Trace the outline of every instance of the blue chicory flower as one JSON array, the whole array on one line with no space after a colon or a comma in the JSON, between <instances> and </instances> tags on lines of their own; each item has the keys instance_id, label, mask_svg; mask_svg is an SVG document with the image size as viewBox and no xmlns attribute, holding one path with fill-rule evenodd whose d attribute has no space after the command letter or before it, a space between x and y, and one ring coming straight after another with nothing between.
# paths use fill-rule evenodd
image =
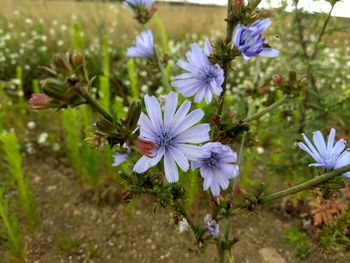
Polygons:
<instances>
[{"instance_id":1,"label":"blue chicory flower","mask_svg":"<svg viewBox=\"0 0 350 263\"><path fill-rule=\"evenodd\" d=\"M218 142L208 143L201 147L203 152L201 158L196 160L192 161L191 165L192 169L200 168L200 174L204 179L203 186L204 190L208 190L209 186L213 195L216 196L220 195L220 185L223 190L228 189L229 183L229 179L236 177L239 173L239 169L238 165L234 164L237 160L237 154L229 147Z\"/></svg>"},{"instance_id":2,"label":"blue chicory flower","mask_svg":"<svg viewBox=\"0 0 350 263\"><path fill-rule=\"evenodd\" d=\"M194 101L197 103L201 102L205 98L207 105L211 102L213 94L217 96L221 94L222 90L222 85L224 81L224 73L222 68L217 64L213 65L208 58L211 52L211 43L206 39L203 51L198 44L191 44L191 50L186 54L188 62L183 60L178 60L177 65L183 69L188 71L188 73L181 74L177 76L172 84L173 86L177 87L184 97L191 97L195 95Z\"/></svg>"},{"instance_id":3,"label":"blue chicory flower","mask_svg":"<svg viewBox=\"0 0 350 263\"><path fill-rule=\"evenodd\" d=\"M155 1L156 0L128 0L124 1L125 4L134 9L135 8L140 7L147 8L152 5Z\"/></svg>"},{"instance_id":4,"label":"blue chicory flower","mask_svg":"<svg viewBox=\"0 0 350 263\"><path fill-rule=\"evenodd\" d=\"M192 144L205 142L209 140L209 124L197 124L203 118L204 114L202 110L198 109L188 113L192 104L187 100L181 105L177 111L178 94L172 91L167 97L164 108L164 120L163 118L160 105L157 99L153 96L145 95L144 99L148 116L142 112L138 123L140 127L140 138L155 143L151 157L145 155L138 160L134 167L134 171L138 173L142 173L159 163L164 156L164 165L165 175L168 182L177 182L179 178L177 165L184 171L189 170L189 164L188 160L192 160L201 156L201 147Z\"/></svg>"},{"instance_id":5,"label":"blue chicory flower","mask_svg":"<svg viewBox=\"0 0 350 263\"><path fill-rule=\"evenodd\" d=\"M129 158L128 154L127 153L123 154L119 153L115 153L117 154L113 155L114 161L112 165L114 167L118 166L122 163L128 160Z\"/></svg>"},{"instance_id":6,"label":"blue chicory flower","mask_svg":"<svg viewBox=\"0 0 350 263\"><path fill-rule=\"evenodd\" d=\"M249 27L239 24L236 29L236 32L233 38L233 42L237 49L241 51L244 58L248 61L252 57L256 56L271 57L276 57L279 55L279 51L273 48L267 47L265 45L265 39L262 35L263 31L267 29L271 24L271 20L268 18L264 19L258 19L251 25Z\"/></svg>"},{"instance_id":7,"label":"blue chicory flower","mask_svg":"<svg viewBox=\"0 0 350 263\"><path fill-rule=\"evenodd\" d=\"M337 169L349 164L350 164L350 152L346 151L345 148L346 147L344 139L340 139L334 144L336 129L332 128L328 137L327 144L321 132L317 131L313 132L313 145L310 141L306 135L302 134L304 140L306 144L302 142L298 143L299 148L306 152L314 159L316 163L309 164L309 166L314 166L322 168L328 171L333 169ZM343 176L350 177L350 172L348 172L343 174Z\"/></svg>"},{"instance_id":8,"label":"blue chicory flower","mask_svg":"<svg viewBox=\"0 0 350 263\"><path fill-rule=\"evenodd\" d=\"M211 215L207 214L204 219L204 224L207 230L207 233L211 236L215 237L219 237L220 232L219 228L219 224L214 220L211 217Z\"/></svg>"},{"instance_id":9,"label":"blue chicory flower","mask_svg":"<svg viewBox=\"0 0 350 263\"><path fill-rule=\"evenodd\" d=\"M137 36L136 39L136 46L128 48L127 51L127 56L132 57L144 57L149 58L153 56L154 54L154 49L153 36L151 31L150 30L146 30L141 33L141 36Z\"/></svg>"}]
</instances>

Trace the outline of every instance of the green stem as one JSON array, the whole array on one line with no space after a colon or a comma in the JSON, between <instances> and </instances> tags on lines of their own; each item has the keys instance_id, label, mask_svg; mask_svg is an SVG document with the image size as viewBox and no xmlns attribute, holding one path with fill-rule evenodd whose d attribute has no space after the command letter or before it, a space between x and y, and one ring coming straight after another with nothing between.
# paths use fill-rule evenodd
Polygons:
<instances>
[{"instance_id":1,"label":"green stem","mask_svg":"<svg viewBox=\"0 0 350 263\"><path fill-rule=\"evenodd\" d=\"M161 73L161 77L162 83L167 90L169 91L173 90L171 88L171 86L168 81L166 73L158 51L155 47L154 50L154 51L157 62L157 64Z\"/></svg>"},{"instance_id":2,"label":"green stem","mask_svg":"<svg viewBox=\"0 0 350 263\"><path fill-rule=\"evenodd\" d=\"M194 234L197 240L197 228L188 214L186 210L178 200L174 200L174 206L175 210L183 216L187 221Z\"/></svg>"},{"instance_id":3,"label":"green stem","mask_svg":"<svg viewBox=\"0 0 350 263\"><path fill-rule=\"evenodd\" d=\"M311 188L329 180L330 179L336 176L339 176L346 172L350 171L350 165L348 165L341 168L324 174L316 177L298 185L294 186L276 193L260 197L259 199L259 203L265 203L270 202L274 200L282 198L286 196L294 194Z\"/></svg>"},{"instance_id":4,"label":"green stem","mask_svg":"<svg viewBox=\"0 0 350 263\"><path fill-rule=\"evenodd\" d=\"M112 115L105 110L91 95L87 90L86 92L82 92L82 96L85 98L86 102L90 105L100 114L107 120L111 122L113 122L113 118Z\"/></svg>"},{"instance_id":5,"label":"green stem","mask_svg":"<svg viewBox=\"0 0 350 263\"><path fill-rule=\"evenodd\" d=\"M230 43L231 41L235 24L232 18L232 0L228 0L227 9L227 16L226 20L227 24L227 30L226 34L225 43L226 45ZM225 61L223 62L224 80L222 87L223 90L219 98L219 103L216 114L221 115L224 103L225 94L226 92L226 88L228 73L229 64Z\"/></svg>"},{"instance_id":6,"label":"green stem","mask_svg":"<svg viewBox=\"0 0 350 263\"><path fill-rule=\"evenodd\" d=\"M246 123L254 120L259 118L269 112L273 110L283 104L287 102L289 98L288 97L286 94L285 96L280 99L271 105L267 107L263 110L244 119L240 122Z\"/></svg>"}]
</instances>

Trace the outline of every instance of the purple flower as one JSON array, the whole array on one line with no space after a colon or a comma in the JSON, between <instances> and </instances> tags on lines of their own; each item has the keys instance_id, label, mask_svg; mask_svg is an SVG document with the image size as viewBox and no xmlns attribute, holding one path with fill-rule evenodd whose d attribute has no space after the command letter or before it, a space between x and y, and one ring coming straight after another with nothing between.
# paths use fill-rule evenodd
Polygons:
<instances>
[{"instance_id":1,"label":"purple flower","mask_svg":"<svg viewBox=\"0 0 350 263\"><path fill-rule=\"evenodd\" d=\"M160 105L157 99L153 96L145 95L144 100L148 116L142 112L138 123L140 127L140 138L154 143L154 145L152 157L144 156L140 158L134 167L134 171L138 173L142 173L159 163L164 156L164 168L167 181L171 183L178 181L179 177L178 172L177 165L184 171L189 170L189 164L188 159L192 160L201 157L201 147L190 144L197 143L201 143L209 140L209 131L210 129L208 124L201 124L195 125L203 118L204 114L202 110L198 109L188 113L192 104L186 100L177 111L178 93L171 92L167 97L164 108L164 120L163 118Z\"/></svg>"},{"instance_id":2,"label":"purple flower","mask_svg":"<svg viewBox=\"0 0 350 263\"><path fill-rule=\"evenodd\" d=\"M237 49L239 49L242 53L244 58L248 61L252 57L259 55L259 56L270 57L276 57L279 55L279 51L275 49L265 46L265 37L262 37L262 32L268 28L271 24L271 20L268 18L264 19L258 19L251 25L249 27L239 24L236 29L236 32L233 38L233 42Z\"/></svg>"},{"instance_id":3,"label":"purple flower","mask_svg":"<svg viewBox=\"0 0 350 263\"><path fill-rule=\"evenodd\" d=\"M209 186L213 195L216 196L220 195L220 185L223 190L228 189L229 183L229 179L236 177L239 173L239 169L238 165L234 164L237 160L237 154L229 147L218 142L208 143L201 147L203 152L201 158L191 162L192 169L200 168L201 175L204 179L203 186L204 190L208 190Z\"/></svg>"},{"instance_id":4,"label":"purple flower","mask_svg":"<svg viewBox=\"0 0 350 263\"><path fill-rule=\"evenodd\" d=\"M214 220L212 219L210 214L207 214L204 219L204 224L207 230L207 233L211 236L215 237L219 237L220 232L219 228L219 224Z\"/></svg>"},{"instance_id":5,"label":"purple flower","mask_svg":"<svg viewBox=\"0 0 350 263\"><path fill-rule=\"evenodd\" d=\"M203 51L198 44L191 44L191 51L186 53L188 62L183 60L178 60L177 65L188 72L177 76L172 84L173 86L177 87L184 97L191 97L195 95L194 101L197 103L201 102L205 98L207 105L211 102L213 94L217 96L221 94L222 90L222 85L224 81L224 73L222 68L218 64L213 65L208 58L211 52L211 43L206 39Z\"/></svg>"},{"instance_id":6,"label":"purple flower","mask_svg":"<svg viewBox=\"0 0 350 263\"><path fill-rule=\"evenodd\" d=\"M316 163L309 164L309 166L313 166L320 167L328 171L333 169L337 169L350 164L350 153L345 148L345 139L340 139L334 144L336 129L332 128L328 137L327 144L321 132L317 131L313 132L313 140L314 144L312 144L306 135L302 133L306 146L303 142L299 142L298 145L302 150L306 152L314 159ZM342 175L350 178L350 172L347 172Z\"/></svg>"},{"instance_id":7,"label":"purple flower","mask_svg":"<svg viewBox=\"0 0 350 263\"><path fill-rule=\"evenodd\" d=\"M140 7L147 8L151 6L155 1L156 0L127 0L125 1L124 2L124 3L133 9Z\"/></svg>"},{"instance_id":8,"label":"purple flower","mask_svg":"<svg viewBox=\"0 0 350 263\"><path fill-rule=\"evenodd\" d=\"M128 160L129 158L128 154L127 153L123 154L119 153L115 153L117 154L113 155L114 161L112 165L114 167L118 166L122 163Z\"/></svg>"},{"instance_id":9,"label":"purple flower","mask_svg":"<svg viewBox=\"0 0 350 263\"><path fill-rule=\"evenodd\" d=\"M142 32L141 35L136 37L136 46L128 48L127 51L127 56L132 57L144 57L149 58L153 56L154 55L153 36L151 31L147 30Z\"/></svg>"}]
</instances>

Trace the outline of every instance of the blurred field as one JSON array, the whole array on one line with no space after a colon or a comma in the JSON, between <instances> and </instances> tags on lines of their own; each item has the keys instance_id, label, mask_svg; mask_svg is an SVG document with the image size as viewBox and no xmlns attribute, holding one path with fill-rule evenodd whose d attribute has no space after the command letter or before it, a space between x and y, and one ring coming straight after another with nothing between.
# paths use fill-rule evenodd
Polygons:
<instances>
[{"instance_id":1,"label":"blurred field","mask_svg":"<svg viewBox=\"0 0 350 263\"><path fill-rule=\"evenodd\" d=\"M135 31L137 24L132 18L130 10L126 10L119 2L115 3L86 2L64 1L56 1L0 0L1 7L0 14L3 23L12 23L15 28L19 30L23 29L24 25L16 18L20 16L25 19L39 20L45 21L44 31L49 29L50 24L70 24L73 19L78 20L85 33L92 36L101 35L108 33L119 39ZM186 33L191 32L198 34L210 35L210 33L223 30L225 27L225 19L226 11L225 7L207 6L203 6L187 4L177 4L157 3L158 10L157 14L163 23L171 38L182 38ZM350 32L349 19L345 18L337 18L338 22L340 26L346 28L346 32L337 34L342 39L350 39L348 32ZM150 24L151 29L156 27L155 22L153 19Z\"/></svg>"},{"instance_id":2,"label":"blurred field","mask_svg":"<svg viewBox=\"0 0 350 263\"><path fill-rule=\"evenodd\" d=\"M73 19L78 20L85 33L92 36L100 35L105 33L109 33L113 36L119 39L124 36L135 31L137 24L132 18L132 13L119 3L76 2L72 1L30 1L8 0L0 0L1 8L0 15L4 23L13 23L13 26L19 31L25 27L17 18L20 17L36 21L41 19L45 22L43 30L48 30L51 24L70 24ZM224 7L212 7L185 5L158 4L158 15L164 24L165 28L170 29L169 33L171 38L181 38L186 32L192 32L209 35L210 32L223 29L225 26L224 20L226 11ZM155 21L152 19L150 27L155 28Z\"/></svg>"}]
</instances>

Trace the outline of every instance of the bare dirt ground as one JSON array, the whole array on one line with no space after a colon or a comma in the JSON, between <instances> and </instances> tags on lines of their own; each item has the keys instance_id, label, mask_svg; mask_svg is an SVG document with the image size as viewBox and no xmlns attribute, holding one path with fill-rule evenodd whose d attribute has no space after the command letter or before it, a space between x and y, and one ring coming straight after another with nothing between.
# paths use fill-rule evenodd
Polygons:
<instances>
[{"instance_id":1,"label":"bare dirt ground","mask_svg":"<svg viewBox=\"0 0 350 263\"><path fill-rule=\"evenodd\" d=\"M209 247L204 255L198 257L189 249L193 246L190 233L179 233L169 212L158 209L156 213L152 212L153 208L152 199L144 198L138 200L133 216L125 207L125 203L119 198L118 192L113 184L103 187L103 191L95 191L84 189L77 183L71 170L60 159L53 157L48 157L44 160L31 158L26 163L27 170L30 174L32 187L35 192L41 224L37 236L32 239L27 238L28 246L27 250L28 262L39 263L93 262L100 263L139 262L216 262L216 252L214 246ZM286 263L299 262L295 257L295 250L284 243L282 233L284 229L298 224L297 219L286 219L278 217L274 212L265 208L250 214L237 215L232 222L232 234L240 239L234 248L235 262L252 263ZM349 262L349 254L337 253L327 257L320 254L313 255L304 262L318 263L325 262ZM6 263L5 258L0 261Z\"/></svg>"}]
</instances>

